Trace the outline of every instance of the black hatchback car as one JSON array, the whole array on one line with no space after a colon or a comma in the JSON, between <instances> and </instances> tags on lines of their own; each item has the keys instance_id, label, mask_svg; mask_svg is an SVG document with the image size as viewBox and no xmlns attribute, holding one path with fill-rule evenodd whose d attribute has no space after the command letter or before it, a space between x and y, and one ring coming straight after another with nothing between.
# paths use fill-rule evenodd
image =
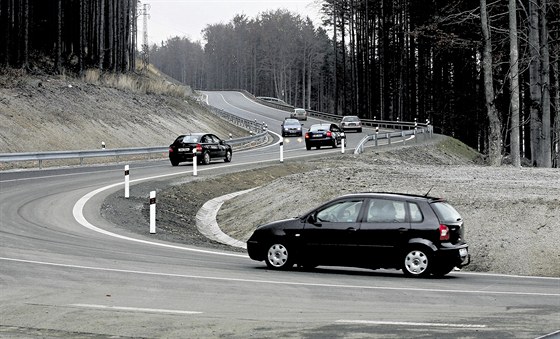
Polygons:
<instances>
[{"instance_id":1,"label":"black hatchback car","mask_svg":"<svg viewBox=\"0 0 560 339\"><path fill-rule=\"evenodd\" d=\"M274 269L289 269L295 264L304 268L313 268L320 265L357 267L374 269L385 268L402 269L405 275L414 277L437 276L444 276L454 268L468 265L470 261L468 247L463 238L464 228L461 216L450 204L441 199L432 197L391 193L360 193L341 196L322 205L298 217L274 222L258 227L247 242L247 250L251 259L266 262L267 266Z\"/></svg>"},{"instance_id":2,"label":"black hatchback car","mask_svg":"<svg viewBox=\"0 0 560 339\"><path fill-rule=\"evenodd\" d=\"M343 141L346 142L346 140L342 138L342 130L337 124L327 123L322 123L320 124L315 124L310 126L308 131L305 135L305 139L306 149L309 150L313 147L317 147L315 148L318 149L322 146L330 146L334 148L340 145Z\"/></svg>"},{"instance_id":3,"label":"black hatchback car","mask_svg":"<svg viewBox=\"0 0 560 339\"><path fill-rule=\"evenodd\" d=\"M223 140L213 134L207 133L193 133L191 134L180 135L169 147L169 158L172 166L176 166L181 162L189 161L192 162L194 154L196 154L198 163L204 164L208 164L214 159L222 159L226 162L230 162L232 158L232 147Z\"/></svg>"}]
</instances>

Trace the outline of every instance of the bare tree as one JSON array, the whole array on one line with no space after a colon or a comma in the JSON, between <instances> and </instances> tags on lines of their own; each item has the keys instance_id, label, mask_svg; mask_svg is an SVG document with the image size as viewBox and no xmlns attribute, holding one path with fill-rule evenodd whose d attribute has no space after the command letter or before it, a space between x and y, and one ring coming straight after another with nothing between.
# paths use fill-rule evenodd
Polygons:
<instances>
[{"instance_id":1,"label":"bare tree","mask_svg":"<svg viewBox=\"0 0 560 339\"><path fill-rule=\"evenodd\" d=\"M480 0L481 23L483 35L483 50L482 63L484 78L484 90L486 102L487 115L488 117L490 130L488 140L489 147L488 154L488 160L490 165L495 166L501 166L501 146L502 142L501 133L501 122L495 106L495 97L494 93L492 67L493 63L492 58L492 43L490 34L489 23L486 0Z\"/></svg>"},{"instance_id":2,"label":"bare tree","mask_svg":"<svg viewBox=\"0 0 560 339\"><path fill-rule=\"evenodd\" d=\"M520 155L520 146L519 99L519 80L518 45L517 22L517 11L516 0L509 0L509 24L510 46L510 73L509 71L511 96L510 101L511 112L510 151L513 166L521 166Z\"/></svg>"}]
</instances>

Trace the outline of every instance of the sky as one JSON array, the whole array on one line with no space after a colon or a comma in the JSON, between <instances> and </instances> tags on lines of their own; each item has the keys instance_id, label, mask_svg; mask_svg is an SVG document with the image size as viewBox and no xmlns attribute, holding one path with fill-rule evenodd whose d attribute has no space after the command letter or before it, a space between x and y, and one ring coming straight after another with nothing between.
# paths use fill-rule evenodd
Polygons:
<instances>
[{"instance_id":1,"label":"sky","mask_svg":"<svg viewBox=\"0 0 560 339\"><path fill-rule=\"evenodd\" d=\"M141 10L144 4L148 4L148 40L150 45L155 44L159 45L171 38L176 36L188 38L192 41L200 41L204 43L201 31L209 24L229 23L236 14L244 14L251 19L256 17L259 13L279 9L285 9L305 17L309 16L318 27L320 20L319 10L321 1L315 0L289 0L277 1L253 0L142 0L140 6ZM143 16L139 16L138 30L139 46L143 41Z\"/></svg>"}]
</instances>

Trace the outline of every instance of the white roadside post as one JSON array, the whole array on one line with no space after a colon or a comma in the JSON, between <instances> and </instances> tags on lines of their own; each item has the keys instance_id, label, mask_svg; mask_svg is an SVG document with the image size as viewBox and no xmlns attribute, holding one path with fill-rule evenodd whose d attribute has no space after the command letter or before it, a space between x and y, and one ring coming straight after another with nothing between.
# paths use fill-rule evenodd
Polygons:
<instances>
[{"instance_id":1,"label":"white roadside post","mask_svg":"<svg viewBox=\"0 0 560 339\"><path fill-rule=\"evenodd\" d=\"M105 150L106 148L105 142L103 141L102 140L101 145L102 150Z\"/></svg>"},{"instance_id":2,"label":"white roadside post","mask_svg":"<svg viewBox=\"0 0 560 339\"><path fill-rule=\"evenodd\" d=\"M124 171L125 179L125 190L124 194L125 198L129 198L129 165L125 165Z\"/></svg>"},{"instance_id":3,"label":"white roadside post","mask_svg":"<svg viewBox=\"0 0 560 339\"><path fill-rule=\"evenodd\" d=\"M197 176L197 162L196 149L193 149L193 176Z\"/></svg>"},{"instance_id":4,"label":"white roadside post","mask_svg":"<svg viewBox=\"0 0 560 339\"><path fill-rule=\"evenodd\" d=\"M346 137L344 132L341 132L341 143L342 141L341 149L341 153L344 154L345 152L345 141Z\"/></svg>"},{"instance_id":5,"label":"white roadside post","mask_svg":"<svg viewBox=\"0 0 560 339\"><path fill-rule=\"evenodd\" d=\"M379 128L377 125L375 135L375 145L377 148L378 144L378 140Z\"/></svg>"},{"instance_id":6,"label":"white roadside post","mask_svg":"<svg viewBox=\"0 0 560 339\"><path fill-rule=\"evenodd\" d=\"M150 201L149 199L150 207L150 234L155 234L156 232L156 191L151 191L150 194Z\"/></svg>"},{"instance_id":7,"label":"white roadside post","mask_svg":"<svg viewBox=\"0 0 560 339\"><path fill-rule=\"evenodd\" d=\"M284 159L283 150L284 148L283 143L284 145L283 138L281 142L280 140L280 162L283 163Z\"/></svg>"}]
</instances>

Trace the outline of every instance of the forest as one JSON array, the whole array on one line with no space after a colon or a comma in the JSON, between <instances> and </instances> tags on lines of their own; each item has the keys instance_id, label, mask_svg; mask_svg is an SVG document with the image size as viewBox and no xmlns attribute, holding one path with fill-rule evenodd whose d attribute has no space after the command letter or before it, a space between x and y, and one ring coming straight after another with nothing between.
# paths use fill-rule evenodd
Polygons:
<instances>
[{"instance_id":1,"label":"forest","mask_svg":"<svg viewBox=\"0 0 560 339\"><path fill-rule=\"evenodd\" d=\"M256 95L277 97L295 106L342 115L353 114L370 119L430 122L438 132L456 137L486 155L490 165L508 164L559 168L560 116L559 72L560 54L560 0L512 0L487 3L483 0L316 0L322 4L323 23L317 26L308 18L283 10L264 12L253 18L236 14L228 23L210 24L203 31L204 41L191 41L185 37L176 37L148 47L149 61L167 74L196 89L244 89ZM79 74L89 67L106 72L134 72L137 54L136 37L139 0L58 0L54 1L26 0L0 0L0 28L6 39L0 41L0 66L30 70L42 59L50 60L53 73L72 70Z\"/></svg>"}]
</instances>

